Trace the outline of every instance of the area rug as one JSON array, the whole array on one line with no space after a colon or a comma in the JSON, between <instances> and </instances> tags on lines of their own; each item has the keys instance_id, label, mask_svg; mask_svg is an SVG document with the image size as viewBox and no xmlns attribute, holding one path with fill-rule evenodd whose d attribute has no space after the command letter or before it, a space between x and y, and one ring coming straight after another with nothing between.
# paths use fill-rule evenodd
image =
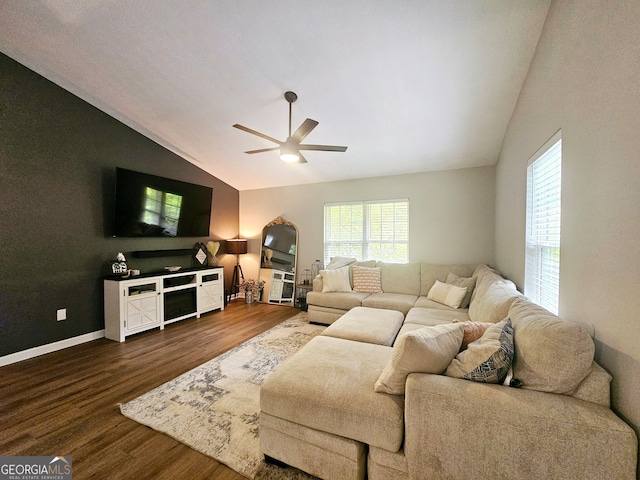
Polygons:
<instances>
[{"instance_id":1,"label":"area rug","mask_svg":"<svg viewBox=\"0 0 640 480\"><path fill-rule=\"evenodd\" d=\"M259 448L258 426L259 416L259 389L267 377L284 361L326 327L309 324L305 312L302 312L220 356L133 400L120 406L121 413L131 419L165 434L222 463L249 479L308 479L315 478L292 468L284 468L265 463Z\"/></svg>"}]
</instances>

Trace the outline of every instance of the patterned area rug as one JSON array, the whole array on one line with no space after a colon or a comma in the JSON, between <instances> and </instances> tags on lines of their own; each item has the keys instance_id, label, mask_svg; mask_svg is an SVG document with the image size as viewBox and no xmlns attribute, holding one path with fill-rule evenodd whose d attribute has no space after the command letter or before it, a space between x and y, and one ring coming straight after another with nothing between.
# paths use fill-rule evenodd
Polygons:
<instances>
[{"instance_id":1,"label":"patterned area rug","mask_svg":"<svg viewBox=\"0 0 640 480\"><path fill-rule=\"evenodd\" d=\"M129 418L163 433L224 464L246 477L252 479L308 479L315 478L292 468L283 468L265 463L259 448L258 428L259 412L259 389L267 377L284 361L326 327L307 323L306 313L302 312L218 357L139 397L128 403L120 405L121 413Z\"/></svg>"}]
</instances>

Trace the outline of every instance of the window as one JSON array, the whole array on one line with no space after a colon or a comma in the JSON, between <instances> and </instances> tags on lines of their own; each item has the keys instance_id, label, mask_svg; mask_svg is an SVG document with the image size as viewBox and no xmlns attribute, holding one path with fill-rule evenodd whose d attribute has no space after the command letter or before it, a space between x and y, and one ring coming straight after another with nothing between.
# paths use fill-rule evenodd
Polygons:
<instances>
[{"instance_id":1,"label":"window","mask_svg":"<svg viewBox=\"0 0 640 480\"><path fill-rule=\"evenodd\" d=\"M167 230L173 236L177 235L178 224L181 210L182 196L157 190L150 187L146 187L145 192L144 208L141 221L148 224L161 226Z\"/></svg>"},{"instance_id":2,"label":"window","mask_svg":"<svg viewBox=\"0 0 640 480\"><path fill-rule=\"evenodd\" d=\"M561 202L561 146L560 131L532 158L527 170L527 215L525 281L524 292L527 297L554 313L558 313L560 260Z\"/></svg>"},{"instance_id":3,"label":"window","mask_svg":"<svg viewBox=\"0 0 640 480\"><path fill-rule=\"evenodd\" d=\"M334 204L326 204L324 210L324 263L328 263L331 257L340 256L354 257L360 260L372 259L400 263L408 262L408 255L409 223L408 219L409 203L408 199L398 200L359 202Z\"/></svg>"}]
</instances>

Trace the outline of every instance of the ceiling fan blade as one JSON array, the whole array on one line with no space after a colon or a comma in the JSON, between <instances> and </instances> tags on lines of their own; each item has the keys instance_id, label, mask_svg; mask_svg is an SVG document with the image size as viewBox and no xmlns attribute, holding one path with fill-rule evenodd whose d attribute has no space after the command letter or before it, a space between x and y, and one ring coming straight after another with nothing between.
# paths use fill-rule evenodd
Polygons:
<instances>
[{"instance_id":1,"label":"ceiling fan blade","mask_svg":"<svg viewBox=\"0 0 640 480\"><path fill-rule=\"evenodd\" d=\"M283 143L284 142L282 142L262 133L256 131L247 127L238 124L234 124L233 127L237 128L244 131L255 135L270 141L279 145Z\"/></svg>"},{"instance_id":2,"label":"ceiling fan blade","mask_svg":"<svg viewBox=\"0 0 640 480\"><path fill-rule=\"evenodd\" d=\"M252 154L265 152L272 151L280 149L280 145L276 147L266 148L248 151L244 152L244 153L248 154Z\"/></svg>"},{"instance_id":3,"label":"ceiling fan blade","mask_svg":"<svg viewBox=\"0 0 640 480\"><path fill-rule=\"evenodd\" d=\"M340 146L318 145L310 145L304 144L306 145L298 145L299 150L308 150L323 151L344 152L347 150L347 146Z\"/></svg>"},{"instance_id":4,"label":"ceiling fan blade","mask_svg":"<svg viewBox=\"0 0 640 480\"><path fill-rule=\"evenodd\" d=\"M298 152L299 160L300 161L296 162L301 164L304 163L308 163L306 159L302 154L301 152Z\"/></svg>"},{"instance_id":5,"label":"ceiling fan blade","mask_svg":"<svg viewBox=\"0 0 640 480\"><path fill-rule=\"evenodd\" d=\"M297 143L299 143L318 125L317 121L307 118L293 134L290 138Z\"/></svg>"}]
</instances>

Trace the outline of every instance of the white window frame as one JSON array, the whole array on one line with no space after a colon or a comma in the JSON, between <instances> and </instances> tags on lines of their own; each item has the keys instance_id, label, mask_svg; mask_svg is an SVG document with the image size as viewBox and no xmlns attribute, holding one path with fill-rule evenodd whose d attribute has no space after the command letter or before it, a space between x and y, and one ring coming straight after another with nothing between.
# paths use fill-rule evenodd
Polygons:
<instances>
[{"instance_id":1,"label":"white window frame","mask_svg":"<svg viewBox=\"0 0 640 480\"><path fill-rule=\"evenodd\" d=\"M555 314L559 312L560 262L562 162L562 147L561 130L554 135L529 160L527 170L526 225L525 279L524 292L528 298Z\"/></svg>"},{"instance_id":2,"label":"white window frame","mask_svg":"<svg viewBox=\"0 0 640 480\"><path fill-rule=\"evenodd\" d=\"M331 257L338 256L356 257L359 261L372 259L397 263L405 263L409 261L409 198L399 199L328 203L324 205L324 261L326 266L329 262ZM393 207L392 219L387 218L384 223L388 230L386 235L380 235L378 230L372 225L371 213L375 208ZM331 212L335 212L337 207L340 212L340 219L332 218ZM405 210L400 219L396 218L397 208Z\"/></svg>"}]
</instances>

